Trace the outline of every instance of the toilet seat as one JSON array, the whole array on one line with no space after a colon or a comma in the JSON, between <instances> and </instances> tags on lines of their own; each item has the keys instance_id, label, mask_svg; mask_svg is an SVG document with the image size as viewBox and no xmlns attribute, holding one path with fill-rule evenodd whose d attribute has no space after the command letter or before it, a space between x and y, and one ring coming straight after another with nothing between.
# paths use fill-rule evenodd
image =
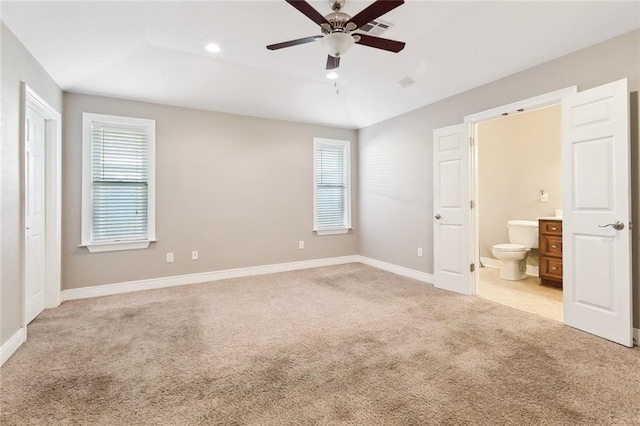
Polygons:
<instances>
[{"instance_id":1,"label":"toilet seat","mask_svg":"<svg viewBox=\"0 0 640 426\"><path fill-rule=\"evenodd\" d=\"M524 245L516 244L504 243L506 244L498 244L493 246L493 250L500 252L518 252L527 251L528 249Z\"/></svg>"}]
</instances>

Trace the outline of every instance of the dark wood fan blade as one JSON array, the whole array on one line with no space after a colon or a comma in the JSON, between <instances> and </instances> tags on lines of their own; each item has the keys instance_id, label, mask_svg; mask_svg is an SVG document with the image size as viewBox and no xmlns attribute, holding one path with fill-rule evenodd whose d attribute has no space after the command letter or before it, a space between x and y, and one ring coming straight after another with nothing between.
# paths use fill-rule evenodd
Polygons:
<instances>
[{"instance_id":1,"label":"dark wood fan blade","mask_svg":"<svg viewBox=\"0 0 640 426\"><path fill-rule=\"evenodd\" d=\"M303 0L286 0L287 2L306 16L314 22L319 25L326 24L330 25L326 18L322 15L308 3Z\"/></svg>"},{"instance_id":2,"label":"dark wood fan blade","mask_svg":"<svg viewBox=\"0 0 640 426\"><path fill-rule=\"evenodd\" d=\"M340 63L340 58L337 58L330 55L328 55L326 67L326 70L332 70L338 68Z\"/></svg>"},{"instance_id":3,"label":"dark wood fan blade","mask_svg":"<svg viewBox=\"0 0 640 426\"><path fill-rule=\"evenodd\" d=\"M357 29L405 3L404 0L378 0L357 14L349 21L355 24Z\"/></svg>"},{"instance_id":4,"label":"dark wood fan blade","mask_svg":"<svg viewBox=\"0 0 640 426\"><path fill-rule=\"evenodd\" d=\"M397 41L384 38L376 37L365 34L358 34L360 40L355 43L392 52L399 53L405 46L404 42Z\"/></svg>"},{"instance_id":5,"label":"dark wood fan blade","mask_svg":"<svg viewBox=\"0 0 640 426\"><path fill-rule=\"evenodd\" d=\"M275 50L293 46L304 44L312 42L319 40L324 37L320 35L317 35L288 41L270 45L266 46L268 50Z\"/></svg>"}]
</instances>

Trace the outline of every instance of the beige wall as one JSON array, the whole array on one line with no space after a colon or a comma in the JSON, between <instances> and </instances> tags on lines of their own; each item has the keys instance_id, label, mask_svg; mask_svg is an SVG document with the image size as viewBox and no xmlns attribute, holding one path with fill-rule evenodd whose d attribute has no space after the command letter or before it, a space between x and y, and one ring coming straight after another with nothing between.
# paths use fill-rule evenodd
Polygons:
<instances>
[{"instance_id":1,"label":"beige wall","mask_svg":"<svg viewBox=\"0 0 640 426\"><path fill-rule=\"evenodd\" d=\"M509 243L506 225L508 220L517 219L534 220L543 216L554 216L555 210L562 208L561 129L561 118L560 105L525 112L480 123L477 128L478 172L478 200L480 257L494 258L491 252L493 244ZM529 264L536 265L537 251L533 250L528 259ZM548 193L549 202L540 201L540 192L543 188Z\"/></svg>"},{"instance_id":2,"label":"beige wall","mask_svg":"<svg viewBox=\"0 0 640 426\"><path fill-rule=\"evenodd\" d=\"M356 254L358 227L357 139L355 131L248 117L78 94L66 93L64 99L63 146L63 288L67 289L161 277ZM86 248L80 248L81 180L81 121L83 112L88 112L156 119L157 241L149 249L103 253L89 253ZM353 176L354 231L346 235L317 236L313 233L313 137L352 140ZM175 263L166 263L166 252L175 252ZM199 261L190 261L191 250L199 250ZM298 240L305 240L305 250L298 250Z\"/></svg>"},{"instance_id":3,"label":"beige wall","mask_svg":"<svg viewBox=\"0 0 640 426\"><path fill-rule=\"evenodd\" d=\"M22 272L23 222L22 218L21 175L22 171L21 162L23 145L20 140L21 136L21 82L25 82L30 87L57 111L62 111L62 92L55 83L4 24L0 21L1 67L1 99L2 133L1 156L1 221L0 234L1 248L0 279L0 345L4 343L21 328L23 320L22 291Z\"/></svg>"},{"instance_id":4,"label":"beige wall","mask_svg":"<svg viewBox=\"0 0 640 426\"><path fill-rule=\"evenodd\" d=\"M628 78L630 92L638 92L640 77L640 31L635 31L602 43L424 107L359 131L360 167L360 251L362 255L433 274L432 135L434 129L462 122L464 116L480 112L495 107L574 85L583 90L623 78ZM635 327L640 327L640 299L637 268L640 263L640 252L638 248L638 225L633 236L635 250L634 311ZM636 178L633 185L635 217L640 206L640 186ZM634 155L634 173L638 177L638 140L637 135L631 142ZM416 255L416 246L424 247L424 257L419 259ZM637 112L631 116L634 124L638 117Z\"/></svg>"}]
</instances>

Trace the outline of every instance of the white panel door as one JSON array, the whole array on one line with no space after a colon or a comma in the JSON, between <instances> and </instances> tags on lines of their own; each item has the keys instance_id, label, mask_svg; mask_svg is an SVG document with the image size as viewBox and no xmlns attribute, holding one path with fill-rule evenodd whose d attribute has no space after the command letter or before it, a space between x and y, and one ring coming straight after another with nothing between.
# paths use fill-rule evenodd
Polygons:
<instances>
[{"instance_id":1,"label":"white panel door","mask_svg":"<svg viewBox=\"0 0 640 426\"><path fill-rule=\"evenodd\" d=\"M628 133L628 93L626 79L568 96L562 103L564 196L563 253L564 320L566 324L627 346L632 346L632 299L630 260L631 253L630 236L629 138Z\"/></svg>"},{"instance_id":2,"label":"white panel door","mask_svg":"<svg viewBox=\"0 0 640 426\"><path fill-rule=\"evenodd\" d=\"M45 120L40 113L27 106L25 121L25 216L26 220L25 257L25 307L26 323L30 322L45 309Z\"/></svg>"},{"instance_id":3,"label":"white panel door","mask_svg":"<svg viewBox=\"0 0 640 426\"><path fill-rule=\"evenodd\" d=\"M435 130L433 135L434 157L433 163L434 173L434 282L435 287L471 296L470 264L471 259L469 221L470 217L469 166L470 148L468 130L468 125L461 124Z\"/></svg>"}]
</instances>

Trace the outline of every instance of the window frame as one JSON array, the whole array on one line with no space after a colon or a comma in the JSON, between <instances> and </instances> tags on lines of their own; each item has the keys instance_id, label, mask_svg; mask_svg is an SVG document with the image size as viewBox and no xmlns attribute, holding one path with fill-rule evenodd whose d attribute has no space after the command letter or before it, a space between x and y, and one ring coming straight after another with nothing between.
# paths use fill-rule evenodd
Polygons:
<instances>
[{"instance_id":1,"label":"window frame","mask_svg":"<svg viewBox=\"0 0 640 426\"><path fill-rule=\"evenodd\" d=\"M80 247L85 247L91 252L101 252L127 250L142 249L148 248L151 242L156 242L155 193L155 152L156 146L155 120L84 112L82 118L82 181L81 222L81 242ZM147 128L148 140L147 152L148 158L147 201L148 205L147 216L147 239L130 239L103 241L92 241L92 206L93 183L92 174L92 150L93 146L92 133L92 126L94 122L117 125L132 125Z\"/></svg>"},{"instance_id":2,"label":"window frame","mask_svg":"<svg viewBox=\"0 0 640 426\"><path fill-rule=\"evenodd\" d=\"M313 142L313 230L318 236L329 235L347 234L352 229L351 212L352 164L351 161L351 142L346 140L340 140L320 138L314 138ZM320 146L342 147L346 149L346 173L347 177L346 188L344 199L345 204L343 226L334 228L320 228L318 225L318 209L317 198L318 194L317 151Z\"/></svg>"}]
</instances>

